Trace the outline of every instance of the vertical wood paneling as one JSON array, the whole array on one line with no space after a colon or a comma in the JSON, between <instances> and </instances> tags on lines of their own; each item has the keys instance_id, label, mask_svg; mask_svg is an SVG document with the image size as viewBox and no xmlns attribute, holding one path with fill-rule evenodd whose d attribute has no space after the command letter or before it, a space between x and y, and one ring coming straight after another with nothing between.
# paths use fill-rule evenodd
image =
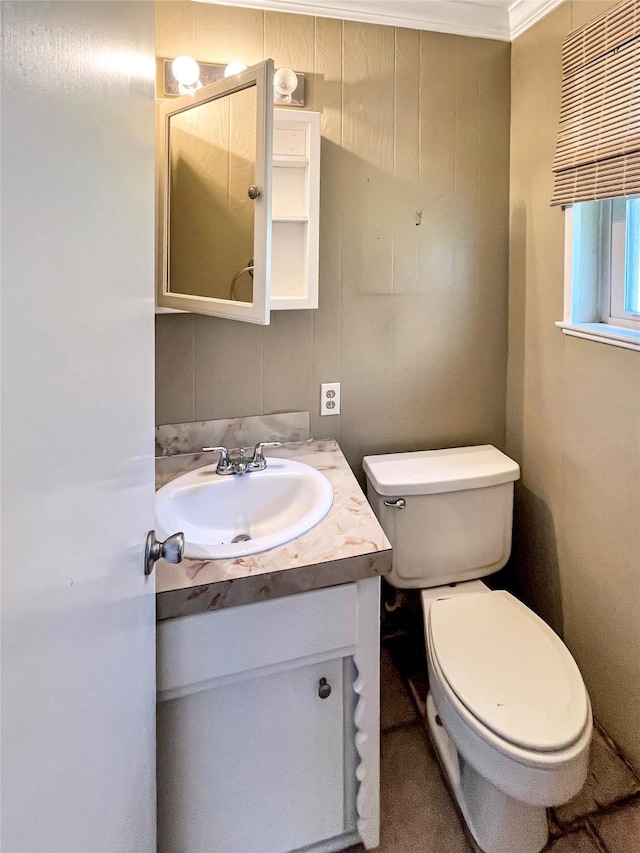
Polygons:
<instances>
[{"instance_id":1,"label":"vertical wood paneling","mask_svg":"<svg viewBox=\"0 0 640 853\"><path fill-rule=\"evenodd\" d=\"M276 312L271 312L271 325L264 330L264 404L266 412L299 409L312 411L313 406L312 384L313 380L313 320L311 311ZM311 17L265 12L264 43L264 55L274 59L275 67L290 67L307 75L307 80L312 80L315 54L314 47L315 19ZM312 106L313 88L311 84L306 101L308 107Z\"/></svg>"},{"instance_id":2,"label":"vertical wood paneling","mask_svg":"<svg viewBox=\"0 0 640 853\"><path fill-rule=\"evenodd\" d=\"M495 227L495 223L508 221L509 189L509 176L503 165L509 158L510 122L509 76L511 45L489 40L479 40L477 47L479 52L478 171L478 245L477 278L480 285L490 281L494 275L500 282L508 280L509 256L509 235L505 229ZM507 425L503 416L506 404L506 384L490 382L497 369L500 375L506 374L507 352L503 346L490 359L485 356L495 348L495 341L503 334L508 322L508 298L503 288L481 286L478 297L484 320L476 336L478 351L486 354L479 365L479 384L486 397L487 417L494 421L485 420L492 433L504 440Z\"/></svg>"},{"instance_id":3,"label":"vertical wood paneling","mask_svg":"<svg viewBox=\"0 0 640 853\"><path fill-rule=\"evenodd\" d=\"M362 24L345 21L344 26L343 67L343 145L345 156L343 179L343 283L345 292L374 293L391 293L393 288L392 273L393 219L390 203L393 189L394 117L394 70L395 48L394 29L387 27Z\"/></svg>"},{"instance_id":4,"label":"vertical wood paneling","mask_svg":"<svg viewBox=\"0 0 640 853\"><path fill-rule=\"evenodd\" d=\"M397 29L395 47L396 52L394 130L393 245L393 289L395 296L393 303L393 377L391 402L394 415L393 434L399 450L411 444L429 422L430 408L425 389L424 371L415 368L418 364L427 363L432 341L425 335L424 319L428 306L420 290L418 263L423 211L420 182L421 98L420 32Z\"/></svg>"},{"instance_id":5,"label":"vertical wood paneling","mask_svg":"<svg viewBox=\"0 0 640 853\"><path fill-rule=\"evenodd\" d=\"M468 422L474 431L481 425L487 390L477 379L477 362L486 360L492 363L495 355L493 349L479 350L478 341L482 334L482 322L478 322L483 312L483 294L478 282L478 186L479 172L478 139L479 119L478 39L466 45L457 39L455 49L455 78L456 88L455 107L456 123L455 156L454 249L453 280L449 296L449 314L450 330L457 342L454 364L451 403L452 407L464 412Z\"/></svg>"},{"instance_id":6,"label":"vertical wood paneling","mask_svg":"<svg viewBox=\"0 0 640 853\"><path fill-rule=\"evenodd\" d=\"M252 324L194 314L195 358L195 420L239 417L262 413L264 409L263 396L263 327Z\"/></svg>"},{"instance_id":7,"label":"vertical wood paneling","mask_svg":"<svg viewBox=\"0 0 640 853\"><path fill-rule=\"evenodd\" d=\"M319 404L315 398L313 386L313 343L311 311L277 311L271 313L271 326L265 327L264 346L264 412L289 411L311 411Z\"/></svg>"},{"instance_id":8,"label":"vertical wood paneling","mask_svg":"<svg viewBox=\"0 0 640 853\"><path fill-rule=\"evenodd\" d=\"M314 98L314 81L315 27L316 19L310 16L277 13L265 11L264 46L264 57L270 57L274 59L276 69L286 67L305 74L305 109L316 110Z\"/></svg>"},{"instance_id":9,"label":"vertical wood paneling","mask_svg":"<svg viewBox=\"0 0 640 853\"><path fill-rule=\"evenodd\" d=\"M420 32L415 30L395 29L395 74L393 194L393 293L411 293L419 290L418 275L418 236L422 227L419 178L420 154Z\"/></svg>"},{"instance_id":10,"label":"vertical wood paneling","mask_svg":"<svg viewBox=\"0 0 640 853\"><path fill-rule=\"evenodd\" d=\"M318 18L316 22L315 61L315 95L321 111L321 186L319 275L321 284L318 310L311 312L313 324L313 363L312 434L318 437L341 437L341 416L319 417L319 389L321 382L341 381L341 257L342 189L340 177L343 152L341 147L342 129L342 21Z\"/></svg>"},{"instance_id":11,"label":"vertical wood paneling","mask_svg":"<svg viewBox=\"0 0 640 853\"><path fill-rule=\"evenodd\" d=\"M365 453L504 439L504 411L497 402L504 397L506 333L504 310L506 280L504 248L507 225L509 46L462 37L190 2L194 8L198 57L227 61L236 57L251 63L272 55L277 66L287 65L307 74L307 106L322 113L320 264L320 306L318 311L273 313L271 326L263 329L223 320L195 318L195 406L198 417L222 417L298 408L311 409L314 436L338 435L351 464L358 469ZM342 382L342 416L319 418L319 384L328 381ZM179 351L176 355L176 375L184 377ZM416 212L422 210L422 222L416 226Z\"/></svg>"},{"instance_id":12,"label":"vertical wood paneling","mask_svg":"<svg viewBox=\"0 0 640 853\"><path fill-rule=\"evenodd\" d=\"M477 249L478 159L478 81L477 40L463 45L457 40L455 52L455 80L456 86L455 109L456 124L455 157L454 260L453 291L459 300L457 307L468 315L475 302L474 296L477 291L473 286L476 274Z\"/></svg>"},{"instance_id":13,"label":"vertical wood paneling","mask_svg":"<svg viewBox=\"0 0 640 853\"><path fill-rule=\"evenodd\" d=\"M393 413L390 404L393 382L393 217L391 205L393 187L395 34L392 28L344 22L343 35L343 97L342 220L342 443L351 463L359 468L363 449L370 453L382 449L393 433ZM371 420L375 410L376 429L372 429Z\"/></svg>"},{"instance_id":14,"label":"vertical wood paneling","mask_svg":"<svg viewBox=\"0 0 640 853\"><path fill-rule=\"evenodd\" d=\"M155 327L156 337L155 389L156 423L161 424L195 420L194 315L183 315L157 315Z\"/></svg>"},{"instance_id":15,"label":"vertical wood paneling","mask_svg":"<svg viewBox=\"0 0 640 853\"><path fill-rule=\"evenodd\" d=\"M184 2L184 0L160 0L156 4L156 57L173 58L180 55L195 55L195 43L194 4ZM156 63L156 92L163 92L163 72L162 63Z\"/></svg>"},{"instance_id":16,"label":"vertical wood paneling","mask_svg":"<svg viewBox=\"0 0 640 853\"><path fill-rule=\"evenodd\" d=\"M454 65L457 37L449 35L421 32L420 92L421 96L420 125L420 185L423 214L419 237L419 280L422 290L432 294L434 310L446 307L448 291L452 285L454 256L453 233L455 182L455 135L456 127L455 104L456 97Z\"/></svg>"},{"instance_id":17,"label":"vertical wood paneling","mask_svg":"<svg viewBox=\"0 0 640 853\"><path fill-rule=\"evenodd\" d=\"M156 53L157 57L172 58L184 54L195 55L195 14L196 4L187 2L183 0L159 0L156 4Z\"/></svg>"},{"instance_id":18,"label":"vertical wood paneling","mask_svg":"<svg viewBox=\"0 0 640 853\"><path fill-rule=\"evenodd\" d=\"M210 4L197 2L187 4L195 6L195 58L207 62L226 64L235 60L240 61L249 66L264 60L264 11L245 9L231 6L215 7Z\"/></svg>"}]
</instances>

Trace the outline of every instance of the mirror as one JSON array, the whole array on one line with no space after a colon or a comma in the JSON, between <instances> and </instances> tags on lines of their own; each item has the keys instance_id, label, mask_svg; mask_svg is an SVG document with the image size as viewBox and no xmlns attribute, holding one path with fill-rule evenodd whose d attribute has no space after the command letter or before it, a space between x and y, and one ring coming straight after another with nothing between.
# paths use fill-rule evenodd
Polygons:
<instances>
[{"instance_id":1,"label":"mirror","mask_svg":"<svg viewBox=\"0 0 640 853\"><path fill-rule=\"evenodd\" d=\"M256 90L252 87L201 104L169 117L169 267L168 287L170 292L253 303L252 274L240 274L253 256L254 228L254 201L249 197L248 188L255 185Z\"/></svg>"},{"instance_id":2,"label":"mirror","mask_svg":"<svg viewBox=\"0 0 640 853\"><path fill-rule=\"evenodd\" d=\"M158 274L158 305L265 324L269 322L269 283L268 278L271 223L270 183L271 177L272 113L271 95L273 63L269 60L238 75L163 104L161 109L164 138L160 186L162 234Z\"/></svg>"}]
</instances>

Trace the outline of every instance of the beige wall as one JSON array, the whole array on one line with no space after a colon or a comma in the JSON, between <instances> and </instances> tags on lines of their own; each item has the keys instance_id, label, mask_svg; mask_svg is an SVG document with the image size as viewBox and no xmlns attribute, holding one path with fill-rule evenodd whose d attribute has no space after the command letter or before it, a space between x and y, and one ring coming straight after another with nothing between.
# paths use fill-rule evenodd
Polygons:
<instances>
[{"instance_id":1,"label":"beige wall","mask_svg":"<svg viewBox=\"0 0 640 853\"><path fill-rule=\"evenodd\" d=\"M566 34L612 4L581 1L567 2L513 43L512 50L511 229L507 451L523 465L517 501L515 555L520 591L564 636L584 674L597 717L635 765L640 769L640 353L565 336L553 324L563 315L563 213L549 206L552 189L551 170L560 105L561 47Z\"/></svg>"},{"instance_id":2,"label":"beige wall","mask_svg":"<svg viewBox=\"0 0 640 853\"><path fill-rule=\"evenodd\" d=\"M508 255L509 45L500 42L189 2L158 2L157 54L168 58L186 52L202 60L225 62L238 58L250 64L269 56L307 74L307 108L322 112L320 310L275 312L269 328L199 316L164 316L157 319L157 418L159 423L236 416L300 409L312 411L314 436L337 436L351 463L357 466L365 453L479 442L504 443ZM342 382L342 416L319 418L319 386L322 381ZM418 210L422 211L422 225L415 225Z\"/></svg>"}]
</instances>

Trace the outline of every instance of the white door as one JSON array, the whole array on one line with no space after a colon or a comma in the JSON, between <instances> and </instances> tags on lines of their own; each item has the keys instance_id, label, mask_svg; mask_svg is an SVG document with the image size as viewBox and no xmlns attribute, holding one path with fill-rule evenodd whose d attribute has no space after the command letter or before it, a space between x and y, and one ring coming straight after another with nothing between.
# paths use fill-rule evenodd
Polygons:
<instances>
[{"instance_id":1,"label":"white door","mask_svg":"<svg viewBox=\"0 0 640 853\"><path fill-rule=\"evenodd\" d=\"M153 525L153 130L154 8L149 2L2 2L2 459L2 792L2 853L151 853L155 846L155 579L143 576L143 537Z\"/></svg>"}]
</instances>

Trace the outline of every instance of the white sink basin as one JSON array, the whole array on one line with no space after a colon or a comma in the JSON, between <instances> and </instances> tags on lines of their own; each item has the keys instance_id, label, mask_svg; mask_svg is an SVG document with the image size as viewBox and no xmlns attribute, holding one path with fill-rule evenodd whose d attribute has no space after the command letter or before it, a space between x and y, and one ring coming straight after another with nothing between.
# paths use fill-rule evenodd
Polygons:
<instances>
[{"instance_id":1,"label":"white sink basin","mask_svg":"<svg viewBox=\"0 0 640 853\"><path fill-rule=\"evenodd\" d=\"M217 475L213 464L189 472L171 481L156 492L155 503L157 537L163 539L177 531L183 531L185 538L184 557L195 559L224 559L240 557L264 551L292 540L314 527L327 515L333 503L333 489L328 479L316 469L300 462L270 457L266 469L241 475Z\"/></svg>"}]
</instances>

